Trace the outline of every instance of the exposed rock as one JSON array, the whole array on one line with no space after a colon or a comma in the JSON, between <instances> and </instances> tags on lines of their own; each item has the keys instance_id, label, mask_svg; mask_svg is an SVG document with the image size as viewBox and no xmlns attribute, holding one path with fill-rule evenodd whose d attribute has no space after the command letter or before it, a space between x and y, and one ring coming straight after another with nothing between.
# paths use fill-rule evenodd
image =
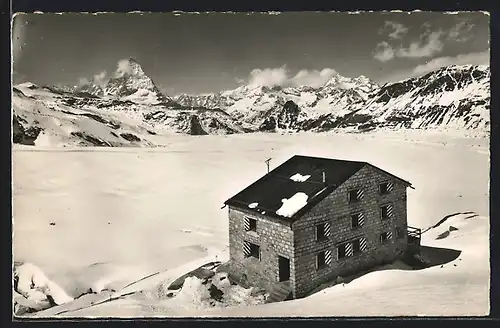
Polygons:
<instances>
[{"instance_id":1,"label":"exposed rock","mask_svg":"<svg viewBox=\"0 0 500 328\"><path fill-rule=\"evenodd\" d=\"M189 134L192 135L208 135L208 134L203 128L200 123L199 119L197 115L192 115L190 119L190 127Z\"/></svg>"},{"instance_id":2,"label":"exposed rock","mask_svg":"<svg viewBox=\"0 0 500 328\"><path fill-rule=\"evenodd\" d=\"M276 120L274 116L268 116L264 121L259 127L259 131L266 132L275 131L275 130L277 126Z\"/></svg>"},{"instance_id":3,"label":"exposed rock","mask_svg":"<svg viewBox=\"0 0 500 328\"><path fill-rule=\"evenodd\" d=\"M35 141L43 130L43 129L39 127L34 125L27 128L24 127L20 122L28 123L25 120L17 115L13 115L13 142L18 144L31 145L35 145Z\"/></svg>"},{"instance_id":4,"label":"exposed rock","mask_svg":"<svg viewBox=\"0 0 500 328\"><path fill-rule=\"evenodd\" d=\"M71 132L71 135L74 136L78 137L82 139L86 142L89 143L94 146L103 147L112 147L112 145L108 142L100 139L84 132L76 131L78 132Z\"/></svg>"},{"instance_id":5,"label":"exposed rock","mask_svg":"<svg viewBox=\"0 0 500 328\"><path fill-rule=\"evenodd\" d=\"M140 142L141 140L141 139L133 134L129 133L121 133L120 136L130 142Z\"/></svg>"},{"instance_id":6,"label":"exposed rock","mask_svg":"<svg viewBox=\"0 0 500 328\"><path fill-rule=\"evenodd\" d=\"M181 288L184 284L185 279L189 277L193 277L193 276L199 279L208 279L214 276L214 271L206 269L202 267L200 267L178 278L169 285L167 289L172 290L177 290Z\"/></svg>"},{"instance_id":7,"label":"exposed rock","mask_svg":"<svg viewBox=\"0 0 500 328\"><path fill-rule=\"evenodd\" d=\"M214 285L212 283L209 288L210 296L213 299L220 302L223 298L224 293Z\"/></svg>"}]
</instances>

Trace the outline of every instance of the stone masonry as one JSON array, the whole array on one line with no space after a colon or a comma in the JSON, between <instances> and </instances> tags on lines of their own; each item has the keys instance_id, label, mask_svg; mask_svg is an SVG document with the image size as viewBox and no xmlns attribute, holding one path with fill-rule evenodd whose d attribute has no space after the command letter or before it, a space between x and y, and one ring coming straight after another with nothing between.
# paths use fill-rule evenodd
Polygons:
<instances>
[{"instance_id":1,"label":"stone masonry","mask_svg":"<svg viewBox=\"0 0 500 328\"><path fill-rule=\"evenodd\" d=\"M366 165L334 191L294 222L273 218L242 209L229 206L230 262L230 275L244 285L255 285L266 289L279 280L278 255L290 259L290 283L294 299L303 297L323 283L379 265L393 261L405 251L407 246L407 230L406 183L372 166ZM366 249L362 252L342 259L338 258L337 245L362 237L366 238ZM316 254L326 250L331 250L333 258L330 264L320 269L316 268ZM244 258L244 240L260 246L260 260L252 257ZM316 241L316 226L326 222L331 223L331 233L327 240ZM349 190L362 188L365 196L358 203L350 204L347 199ZM364 224L360 227L352 228L350 215L358 211L364 211ZM393 204L393 218L381 220L381 205ZM244 228L244 216L257 220L256 232L246 232ZM384 182L392 182L395 187L388 195L379 195L379 185ZM387 231L392 231L392 238L384 243L380 242L380 234ZM402 234L396 233L399 228Z\"/></svg>"},{"instance_id":2,"label":"stone masonry","mask_svg":"<svg viewBox=\"0 0 500 328\"><path fill-rule=\"evenodd\" d=\"M391 262L406 250L407 213L406 204L406 184L371 166L365 166L359 171L292 225L294 240L294 259L295 281L292 281L295 298L303 297L318 286L330 280L366 269L381 264ZM342 259L337 259L337 245L361 237L365 237L367 241L367 248L360 254ZM316 254L325 250L332 250L333 260L330 266L316 270ZM327 222L331 223L331 235L326 241L316 241L316 225ZM350 214L361 210L365 213L365 221L362 227L352 229ZM348 190L362 188L364 192L364 197L359 203L349 204L348 199ZM393 218L381 221L380 206L391 203L395 209ZM387 195L379 195L379 184L388 181L394 182L394 190ZM392 238L382 245L380 241L380 233L391 230ZM396 227L400 228L403 233L399 238L396 233Z\"/></svg>"},{"instance_id":3,"label":"stone masonry","mask_svg":"<svg viewBox=\"0 0 500 328\"><path fill-rule=\"evenodd\" d=\"M229 245L230 259L230 274L243 285L255 285L265 289L269 288L270 285L278 281L278 255L292 260L293 254L293 236L291 227L289 222L279 220L256 214L252 212L229 207L229 227L230 241ZM245 258L243 246L244 240L260 246L260 260L252 257ZM244 216L257 220L256 232L252 231L245 231L244 226ZM292 269L290 274L293 275Z\"/></svg>"}]
</instances>

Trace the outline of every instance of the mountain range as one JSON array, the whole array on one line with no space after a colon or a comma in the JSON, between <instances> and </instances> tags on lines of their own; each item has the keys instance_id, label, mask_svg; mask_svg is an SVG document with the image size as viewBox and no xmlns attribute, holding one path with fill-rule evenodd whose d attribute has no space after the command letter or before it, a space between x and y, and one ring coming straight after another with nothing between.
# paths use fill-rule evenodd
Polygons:
<instances>
[{"instance_id":1,"label":"mountain range","mask_svg":"<svg viewBox=\"0 0 500 328\"><path fill-rule=\"evenodd\" d=\"M75 87L57 86L41 86L28 82L13 87L13 143L44 145L139 146L154 146L157 134L179 133L194 135L264 132L285 132L342 130L348 132L361 132L377 129L426 129L464 131L487 134L489 130L490 84L490 66L480 65L447 66L418 77L409 78L398 82L379 85L365 76L350 78L336 74L320 87L291 87L252 85L243 85L235 89L211 94L170 96L162 93L136 60L132 58L121 62L113 76L105 83L100 83L94 79Z\"/></svg>"}]
</instances>

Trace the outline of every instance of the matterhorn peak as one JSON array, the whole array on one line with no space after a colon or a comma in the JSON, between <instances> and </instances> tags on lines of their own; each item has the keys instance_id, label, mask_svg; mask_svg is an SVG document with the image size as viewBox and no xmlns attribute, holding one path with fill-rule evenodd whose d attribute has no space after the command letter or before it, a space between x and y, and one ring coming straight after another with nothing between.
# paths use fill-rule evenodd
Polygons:
<instances>
[{"instance_id":1,"label":"matterhorn peak","mask_svg":"<svg viewBox=\"0 0 500 328\"><path fill-rule=\"evenodd\" d=\"M146 76L146 75L142 68L140 64L134 57L129 57L131 58L119 60L117 64L117 68L115 74L116 77L131 76Z\"/></svg>"},{"instance_id":2,"label":"matterhorn peak","mask_svg":"<svg viewBox=\"0 0 500 328\"><path fill-rule=\"evenodd\" d=\"M157 103L167 103L171 102L171 99L162 94L150 77L145 73L138 61L138 60L132 57L118 61L116 70L113 78L110 79L105 87L105 94L128 100L135 102L154 104Z\"/></svg>"}]
</instances>

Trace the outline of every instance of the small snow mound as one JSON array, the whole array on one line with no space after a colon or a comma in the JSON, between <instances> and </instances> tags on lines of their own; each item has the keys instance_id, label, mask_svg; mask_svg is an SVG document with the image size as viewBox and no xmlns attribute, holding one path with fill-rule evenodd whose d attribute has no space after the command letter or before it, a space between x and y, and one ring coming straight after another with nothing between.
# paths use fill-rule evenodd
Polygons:
<instances>
[{"instance_id":1,"label":"small snow mound","mask_svg":"<svg viewBox=\"0 0 500 328\"><path fill-rule=\"evenodd\" d=\"M250 204L249 203L248 207L254 209L252 208L256 208L258 205L259 204L255 202Z\"/></svg>"},{"instance_id":2,"label":"small snow mound","mask_svg":"<svg viewBox=\"0 0 500 328\"><path fill-rule=\"evenodd\" d=\"M283 204L282 205L276 212L276 214L282 216L287 217L291 217L301 209L307 204L308 196L308 195L302 192L298 192L290 198L288 199L284 199L282 200Z\"/></svg>"},{"instance_id":3,"label":"small snow mound","mask_svg":"<svg viewBox=\"0 0 500 328\"><path fill-rule=\"evenodd\" d=\"M310 178L312 176L310 175L301 175L300 173L296 173L296 174L290 177L290 179L296 182L304 182Z\"/></svg>"},{"instance_id":4,"label":"small snow mound","mask_svg":"<svg viewBox=\"0 0 500 328\"><path fill-rule=\"evenodd\" d=\"M483 218L474 212L458 212L446 216L434 225L422 231L422 242L426 243L435 240L441 240L447 238L458 231L462 234L466 234L475 229L478 225L481 226L482 224L481 220L477 220Z\"/></svg>"},{"instance_id":5,"label":"small snow mound","mask_svg":"<svg viewBox=\"0 0 500 328\"><path fill-rule=\"evenodd\" d=\"M32 299L36 293L36 299L40 300L40 297L47 299L51 297L55 304L60 305L74 300L64 290L46 276L40 268L31 263L24 263L14 268L14 277L17 281L17 285L15 287L16 292L28 299Z\"/></svg>"},{"instance_id":6,"label":"small snow mound","mask_svg":"<svg viewBox=\"0 0 500 328\"><path fill-rule=\"evenodd\" d=\"M187 307L193 307L197 309L201 309L209 307L210 294L206 286L201 279L194 277L189 277L185 279L185 280L182 288L176 296L175 299L176 303L181 306L183 305Z\"/></svg>"}]
</instances>

